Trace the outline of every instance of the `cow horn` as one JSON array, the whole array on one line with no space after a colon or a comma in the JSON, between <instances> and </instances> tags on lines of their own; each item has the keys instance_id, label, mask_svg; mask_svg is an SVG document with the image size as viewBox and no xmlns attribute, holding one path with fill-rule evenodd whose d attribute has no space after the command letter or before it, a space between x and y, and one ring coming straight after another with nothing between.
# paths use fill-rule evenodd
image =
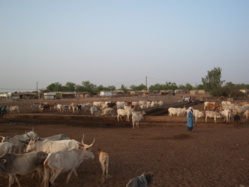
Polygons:
<instances>
[{"instance_id":1,"label":"cow horn","mask_svg":"<svg viewBox=\"0 0 249 187\"><path fill-rule=\"evenodd\" d=\"M82 139L81 142L83 146L84 144L84 135L83 133Z\"/></svg>"},{"instance_id":2,"label":"cow horn","mask_svg":"<svg viewBox=\"0 0 249 187\"><path fill-rule=\"evenodd\" d=\"M84 133L81 141L81 142L84 147L84 149L87 149L91 147L91 145L92 147L95 141L95 137L93 141L90 145L84 143Z\"/></svg>"},{"instance_id":3,"label":"cow horn","mask_svg":"<svg viewBox=\"0 0 249 187\"><path fill-rule=\"evenodd\" d=\"M88 148L92 146L93 146L93 145L95 141L95 137L93 141L89 146L88 144L89 147Z\"/></svg>"}]
</instances>

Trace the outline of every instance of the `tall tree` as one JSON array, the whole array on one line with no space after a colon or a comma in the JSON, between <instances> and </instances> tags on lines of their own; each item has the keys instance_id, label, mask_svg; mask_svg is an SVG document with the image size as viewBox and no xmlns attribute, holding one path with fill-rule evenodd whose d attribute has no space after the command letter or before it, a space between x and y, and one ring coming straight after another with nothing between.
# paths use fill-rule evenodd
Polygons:
<instances>
[{"instance_id":1,"label":"tall tree","mask_svg":"<svg viewBox=\"0 0 249 187\"><path fill-rule=\"evenodd\" d=\"M65 86L67 92L68 91L75 91L76 85L76 84L71 82L67 82Z\"/></svg>"},{"instance_id":2,"label":"tall tree","mask_svg":"<svg viewBox=\"0 0 249 187\"><path fill-rule=\"evenodd\" d=\"M220 90L221 92L222 84L225 82L221 80L221 75L222 69L218 67L219 68L215 68L209 71L208 70L208 75L204 78L202 78L203 86L204 86L204 90L214 96L216 96L220 95Z\"/></svg>"},{"instance_id":3,"label":"tall tree","mask_svg":"<svg viewBox=\"0 0 249 187\"><path fill-rule=\"evenodd\" d=\"M53 83L48 86L47 85L47 90L53 92L59 91L63 91L62 88L62 87L61 83L57 82L55 83Z\"/></svg>"},{"instance_id":4,"label":"tall tree","mask_svg":"<svg viewBox=\"0 0 249 187\"><path fill-rule=\"evenodd\" d=\"M89 82L91 81L82 81L82 84L84 88L84 92L85 91L92 93L96 92L96 90L97 86L91 83Z\"/></svg>"}]
</instances>

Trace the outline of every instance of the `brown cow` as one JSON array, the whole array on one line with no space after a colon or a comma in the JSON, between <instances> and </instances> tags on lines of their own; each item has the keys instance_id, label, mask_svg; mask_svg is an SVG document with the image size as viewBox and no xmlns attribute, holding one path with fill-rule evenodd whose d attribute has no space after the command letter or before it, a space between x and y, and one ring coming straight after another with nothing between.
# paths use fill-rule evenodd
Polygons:
<instances>
[{"instance_id":1,"label":"brown cow","mask_svg":"<svg viewBox=\"0 0 249 187\"><path fill-rule=\"evenodd\" d=\"M205 111L206 109L214 111L222 109L221 108L221 106L217 104L211 103L207 103L205 107Z\"/></svg>"}]
</instances>

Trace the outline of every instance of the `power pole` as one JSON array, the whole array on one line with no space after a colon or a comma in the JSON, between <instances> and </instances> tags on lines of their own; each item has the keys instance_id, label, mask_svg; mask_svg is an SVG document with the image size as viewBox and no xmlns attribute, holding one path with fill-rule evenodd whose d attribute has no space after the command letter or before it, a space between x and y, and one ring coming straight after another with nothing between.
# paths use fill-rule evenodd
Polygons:
<instances>
[{"instance_id":1,"label":"power pole","mask_svg":"<svg viewBox=\"0 0 249 187\"><path fill-rule=\"evenodd\" d=\"M145 80L146 82L146 93L148 89L147 84L147 75Z\"/></svg>"},{"instance_id":2,"label":"power pole","mask_svg":"<svg viewBox=\"0 0 249 187\"><path fill-rule=\"evenodd\" d=\"M39 99L38 86L38 82L36 82L36 86L37 94L37 99Z\"/></svg>"}]
</instances>

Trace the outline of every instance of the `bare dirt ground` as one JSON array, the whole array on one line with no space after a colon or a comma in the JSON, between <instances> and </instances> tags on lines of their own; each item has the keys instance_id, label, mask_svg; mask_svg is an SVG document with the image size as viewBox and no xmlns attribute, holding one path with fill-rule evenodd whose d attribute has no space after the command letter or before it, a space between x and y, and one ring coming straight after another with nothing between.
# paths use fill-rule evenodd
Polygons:
<instances>
[{"instance_id":1,"label":"bare dirt ground","mask_svg":"<svg viewBox=\"0 0 249 187\"><path fill-rule=\"evenodd\" d=\"M41 137L62 133L80 141L84 132L86 143L91 143L94 137L96 140L93 149L95 156L95 160L85 160L77 170L79 177L72 176L68 185L65 185L66 175L62 175L56 180L57 186L80 187L123 187L132 178L150 170L155 176L155 183L151 186L164 187L236 187L249 186L249 126L245 124L241 124L238 128L233 124L215 124L211 122L207 124L199 123L191 133L186 131L185 123L176 121L168 126L148 125L141 125L139 129L133 129L129 127L86 127L78 125L66 124L36 124L0 123L0 135L5 135L12 136L26 132L30 130L34 127L37 134ZM101 184L101 169L96 152L96 148L101 148L110 154L110 161L109 172L111 176ZM21 185L28 187L32 187L41 186L37 175L32 179L31 175L20 177ZM20 107L23 113L30 112L30 101L18 101ZM0 178L0 186L5 187L8 183L8 179ZM204 105L199 105L194 108L202 108ZM72 101L64 101L70 103ZM15 105L15 103L7 103Z\"/></svg>"}]
</instances>

